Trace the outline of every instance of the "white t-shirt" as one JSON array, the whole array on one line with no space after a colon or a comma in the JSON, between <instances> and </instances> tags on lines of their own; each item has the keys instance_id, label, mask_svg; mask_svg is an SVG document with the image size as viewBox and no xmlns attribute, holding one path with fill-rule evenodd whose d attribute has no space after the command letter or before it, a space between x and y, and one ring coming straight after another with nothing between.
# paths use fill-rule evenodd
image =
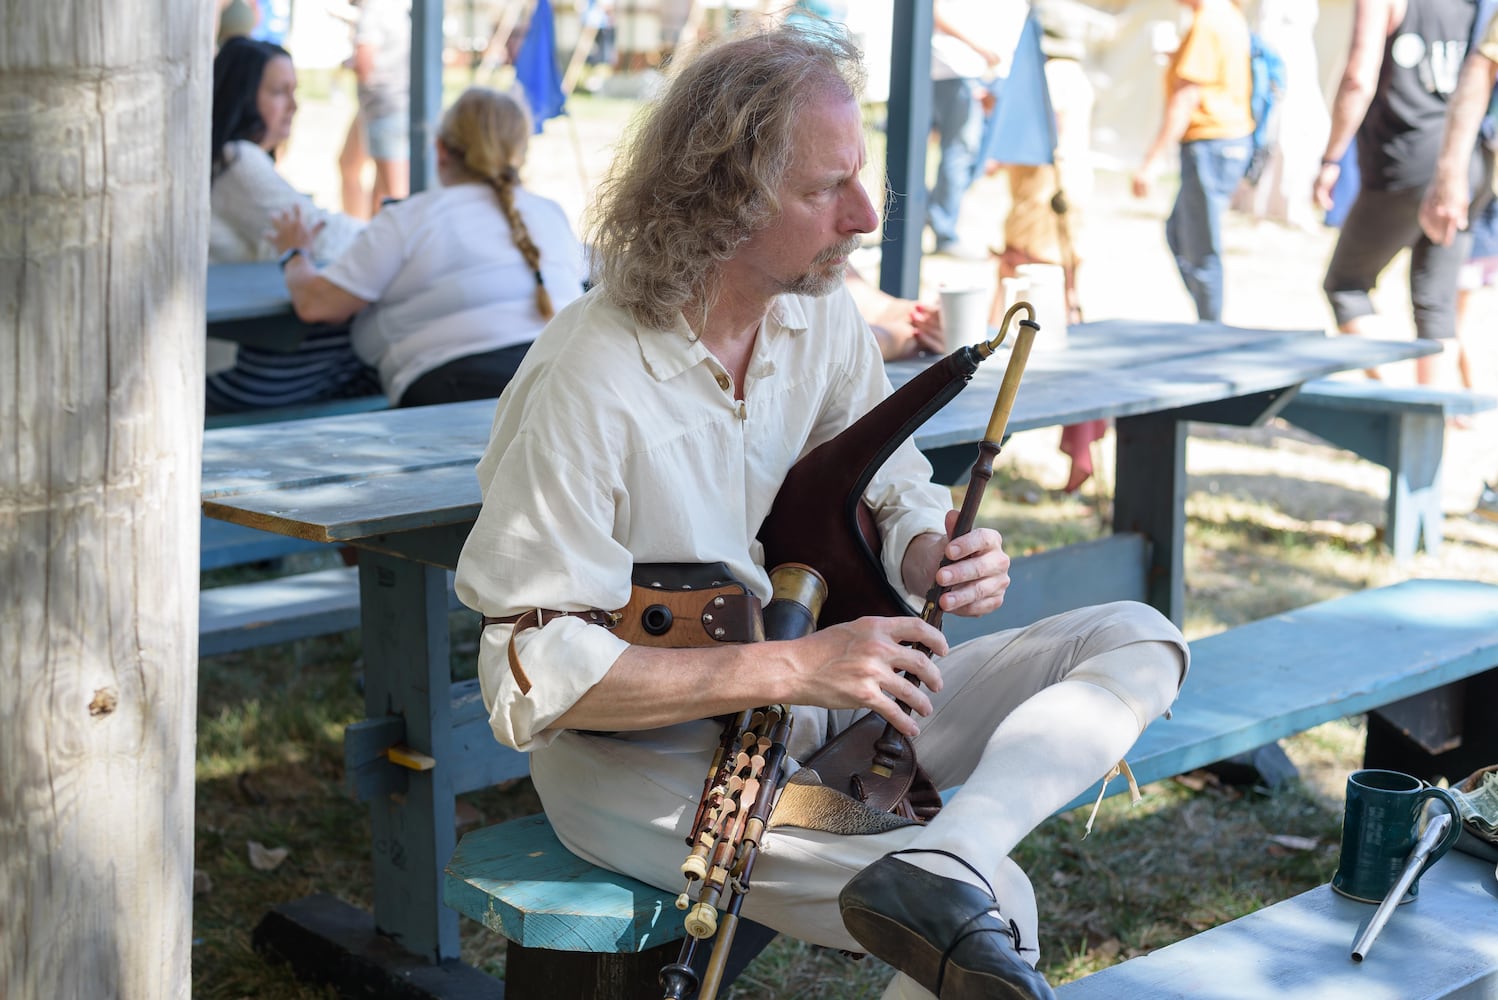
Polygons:
<instances>
[{"instance_id":1,"label":"white t-shirt","mask_svg":"<svg viewBox=\"0 0 1498 1000\"><path fill-rule=\"evenodd\" d=\"M938 29L932 29L931 79L936 80L954 79L987 80L1006 75L1028 8L1027 3L1004 0L939 0L937 12L968 38L998 54L1002 60L998 67L991 67L982 56L967 43Z\"/></svg>"},{"instance_id":2,"label":"white t-shirt","mask_svg":"<svg viewBox=\"0 0 1498 1000\"><path fill-rule=\"evenodd\" d=\"M325 225L312 246L313 257L322 260L332 259L344 251L363 228L363 222L350 216L319 210L308 196L297 191L276 171L274 162L267 153L254 143L241 140L228 143L225 152L226 168L210 185L210 206L209 263L236 263L275 259L278 255L274 245L264 238L274 213L299 205L304 218L312 222L323 221Z\"/></svg>"},{"instance_id":3,"label":"white t-shirt","mask_svg":"<svg viewBox=\"0 0 1498 1000\"><path fill-rule=\"evenodd\" d=\"M485 183L467 183L423 192L381 210L348 250L321 273L328 281L372 304L355 317L352 328L355 353L378 370L387 396L395 403L418 376L455 359L532 341L545 324L535 304L536 276L515 246L495 191ZM517 188L516 207L540 253L542 277L555 309L559 310L582 293L583 253L559 204Z\"/></svg>"}]
</instances>

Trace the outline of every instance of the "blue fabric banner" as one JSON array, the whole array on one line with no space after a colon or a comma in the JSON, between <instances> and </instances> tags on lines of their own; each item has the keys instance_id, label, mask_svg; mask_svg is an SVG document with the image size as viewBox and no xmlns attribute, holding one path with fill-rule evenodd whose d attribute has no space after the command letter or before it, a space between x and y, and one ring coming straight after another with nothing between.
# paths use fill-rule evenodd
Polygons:
<instances>
[{"instance_id":1,"label":"blue fabric banner","mask_svg":"<svg viewBox=\"0 0 1498 1000\"><path fill-rule=\"evenodd\" d=\"M563 113L565 109L565 97L561 85L561 75L557 64L554 19L550 0L538 0L526 34L515 61L516 81L523 90L532 114L535 134L541 132L544 121Z\"/></svg>"},{"instance_id":2,"label":"blue fabric banner","mask_svg":"<svg viewBox=\"0 0 1498 1000\"><path fill-rule=\"evenodd\" d=\"M986 119L981 161L995 161L1008 164L1041 165L1053 162L1056 139L1054 115L1045 76L1045 57L1041 48L1041 29L1033 11L1027 18L1021 33L1009 74L998 91L996 108Z\"/></svg>"}]
</instances>

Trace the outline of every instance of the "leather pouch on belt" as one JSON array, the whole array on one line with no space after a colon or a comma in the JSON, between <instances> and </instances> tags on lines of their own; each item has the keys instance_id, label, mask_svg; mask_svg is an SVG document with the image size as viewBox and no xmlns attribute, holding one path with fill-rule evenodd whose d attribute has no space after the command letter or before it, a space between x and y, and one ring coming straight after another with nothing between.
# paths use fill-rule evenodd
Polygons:
<instances>
[{"instance_id":1,"label":"leather pouch on belt","mask_svg":"<svg viewBox=\"0 0 1498 1000\"><path fill-rule=\"evenodd\" d=\"M631 644L670 648L706 647L719 643L740 643L764 641L761 601L744 584L734 578L724 563L694 564L638 563L632 574L631 596L626 606L613 613L596 609L574 612L537 608L514 615L483 618L483 625L504 624L514 625L507 651L510 668L522 694L530 692L531 683L520 662L514 640L524 630L538 628L559 617L575 617L608 629Z\"/></svg>"},{"instance_id":2,"label":"leather pouch on belt","mask_svg":"<svg viewBox=\"0 0 1498 1000\"><path fill-rule=\"evenodd\" d=\"M738 643L764 641L761 602L746 586L732 577L725 564L638 564L633 571L630 602L622 609L614 633L632 644L673 648L701 647L721 643Z\"/></svg>"}]
</instances>

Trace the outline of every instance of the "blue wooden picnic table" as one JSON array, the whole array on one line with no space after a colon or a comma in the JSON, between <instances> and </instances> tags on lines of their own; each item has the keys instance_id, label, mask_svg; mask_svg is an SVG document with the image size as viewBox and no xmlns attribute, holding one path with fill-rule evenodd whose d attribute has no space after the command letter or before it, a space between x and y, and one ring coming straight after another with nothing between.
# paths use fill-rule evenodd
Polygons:
<instances>
[{"instance_id":1,"label":"blue wooden picnic table","mask_svg":"<svg viewBox=\"0 0 1498 1000\"><path fill-rule=\"evenodd\" d=\"M350 727L346 740L349 785L371 806L375 912L365 931L394 937L416 962L452 964L458 960L458 914L441 904L443 867L455 848L454 796L524 772L524 764L493 742L475 682L450 683L447 579L482 500L473 468L487 441L495 404L484 401L208 432L203 453L203 510L213 517L301 538L353 545L361 550L359 564L367 720ZM1145 599L1179 622L1184 607L1185 445L1190 421L1249 425L1272 417L1307 380L1429 353L1430 344L1326 336L1315 330L1253 330L1215 325L1116 320L1074 326L1065 349L1033 354L1008 427L1014 432L1099 418L1116 419L1117 475L1112 537L1015 561L1007 605L976 627L1010 627L1070 607L1119 598ZM916 433L916 442L936 459L957 468L988 424L1004 362L1002 353L982 366L968 388ZM345 941L349 914L341 911L309 920L298 932ZM891 381L900 385L925 367L919 360L889 365ZM400 767L386 751L393 745L415 753L420 767Z\"/></svg>"},{"instance_id":2,"label":"blue wooden picnic table","mask_svg":"<svg viewBox=\"0 0 1498 1000\"><path fill-rule=\"evenodd\" d=\"M310 332L324 327L302 322L295 314L280 268L274 260L239 263L210 264L207 269L206 302L207 336L271 350L294 351Z\"/></svg>"}]
</instances>

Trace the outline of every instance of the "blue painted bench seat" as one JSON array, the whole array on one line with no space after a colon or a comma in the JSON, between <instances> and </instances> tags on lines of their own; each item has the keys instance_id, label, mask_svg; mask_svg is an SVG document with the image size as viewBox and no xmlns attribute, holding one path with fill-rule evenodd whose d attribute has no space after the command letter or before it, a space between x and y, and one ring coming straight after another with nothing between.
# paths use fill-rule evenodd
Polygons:
<instances>
[{"instance_id":1,"label":"blue painted bench seat","mask_svg":"<svg viewBox=\"0 0 1498 1000\"><path fill-rule=\"evenodd\" d=\"M1441 487L1446 421L1453 417L1475 415L1498 407L1498 399L1469 391L1436 389L1422 386L1395 386L1372 380L1354 381L1323 379L1306 383L1278 414L1281 418L1390 471L1390 483L1386 500L1385 539L1397 562L1411 558L1422 544L1429 554L1438 554L1443 538Z\"/></svg>"},{"instance_id":2,"label":"blue painted bench seat","mask_svg":"<svg viewBox=\"0 0 1498 1000\"><path fill-rule=\"evenodd\" d=\"M279 558L293 553L326 550L327 544L247 527L200 514L200 570L205 571L245 565Z\"/></svg>"},{"instance_id":3,"label":"blue painted bench seat","mask_svg":"<svg viewBox=\"0 0 1498 1000\"><path fill-rule=\"evenodd\" d=\"M1498 667L1498 586L1469 581L1412 580L1375 590L1362 591L1257 621L1193 642L1191 674L1169 720L1158 720L1145 732L1127 759L1141 783L1165 779L1348 715L1361 713ZM649 962L672 949L684 933L673 895L601 869L572 856L556 838L544 816L533 816L471 832L463 837L445 872L444 902L507 938L512 953L525 952L533 976L536 949L553 951L557 970L599 954L623 955L650 949ZM1096 796L1095 788L1066 807L1084 804ZM1116 780L1107 788L1111 795L1128 786ZM547 987L545 976L530 981L538 991Z\"/></svg>"},{"instance_id":4,"label":"blue painted bench seat","mask_svg":"<svg viewBox=\"0 0 1498 1000\"><path fill-rule=\"evenodd\" d=\"M199 627L199 656L206 657L359 628L360 605L358 568L340 566L334 568L200 590ZM463 607L452 592L449 574L450 609Z\"/></svg>"},{"instance_id":5,"label":"blue painted bench seat","mask_svg":"<svg viewBox=\"0 0 1498 1000\"><path fill-rule=\"evenodd\" d=\"M205 415L205 429L241 426L379 411L389 409L388 398L382 394L335 399L280 407L270 407L233 413Z\"/></svg>"}]
</instances>

